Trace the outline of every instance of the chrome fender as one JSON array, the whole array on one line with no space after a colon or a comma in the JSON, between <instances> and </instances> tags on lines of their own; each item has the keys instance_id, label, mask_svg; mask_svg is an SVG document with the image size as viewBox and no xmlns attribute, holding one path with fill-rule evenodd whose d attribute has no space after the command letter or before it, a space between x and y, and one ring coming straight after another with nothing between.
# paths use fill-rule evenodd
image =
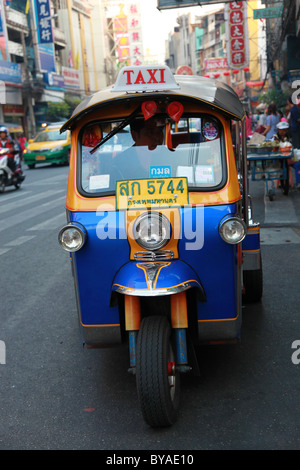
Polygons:
<instances>
[{"instance_id":1,"label":"chrome fender","mask_svg":"<svg viewBox=\"0 0 300 470\"><path fill-rule=\"evenodd\" d=\"M135 296L142 296L146 297L168 295L174 294L185 291L193 287L198 288L202 301L206 298L204 289L197 274L191 267L181 260L171 260L173 261L155 262L138 262L130 261L121 267L114 279L112 286L112 293L116 292L123 294Z\"/></svg>"}]
</instances>

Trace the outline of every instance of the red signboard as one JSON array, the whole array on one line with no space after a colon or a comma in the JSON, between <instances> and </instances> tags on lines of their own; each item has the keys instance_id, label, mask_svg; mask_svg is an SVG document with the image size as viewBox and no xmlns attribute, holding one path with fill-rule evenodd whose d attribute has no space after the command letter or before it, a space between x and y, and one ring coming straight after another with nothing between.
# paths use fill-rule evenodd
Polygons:
<instances>
[{"instance_id":1,"label":"red signboard","mask_svg":"<svg viewBox=\"0 0 300 470\"><path fill-rule=\"evenodd\" d=\"M230 2L225 5L225 20L226 28L227 50L227 57L229 68L241 69L249 64L249 43L248 34L247 11L247 3L243 1L236 1L234 2Z\"/></svg>"}]
</instances>

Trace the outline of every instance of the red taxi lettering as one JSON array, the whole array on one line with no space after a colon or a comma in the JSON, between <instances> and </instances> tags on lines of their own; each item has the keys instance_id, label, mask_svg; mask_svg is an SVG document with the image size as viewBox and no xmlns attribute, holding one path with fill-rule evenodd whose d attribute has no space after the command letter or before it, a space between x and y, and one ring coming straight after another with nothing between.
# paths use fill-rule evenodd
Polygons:
<instances>
[{"instance_id":1,"label":"red taxi lettering","mask_svg":"<svg viewBox=\"0 0 300 470\"><path fill-rule=\"evenodd\" d=\"M146 84L145 80L144 79L143 75L141 71L140 70L134 83L135 84Z\"/></svg>"},{"instance_id":2,"label":"red taxi lettering","mask_svg":"<svg viewBox=\"0 0 300 470\"><path fill-rule=\"evenodd\" d=\"M165 83L165 78L164 73L165 75L165 69L159 69L160 71L160 78L161 78L159 83Z\"/></svg>"},{"instance_id":3,"label":"red taxi lettering","mask_svg":"<svg viewBox=\"0 0 300 470\"><path fill-rule=\"evenodd\" d=\"M122 74L127 74L127 80L126 85L130 85L132 84L131 79L131 78L130 74L135 72L132 70L126 70L122 72L124 73Z\"/></svg>"},{"instance_id":4,"label":"red taxi lettering","mask_svg":"<svg viewBox=\"0 0 300 470\"><path fill-rule=\"evenodd\" d=\"M147 72L149 72L150 77L150 81L149 79L148 83L158 83L155 77L155 75L158 69L147 69Z\"/></svg>"},{"instance_id":5,"label":"red taxi lettering","mask_svg":"<svg viewBox=\"0 0 300 470\"><path fill-rule=\"evenodd\" d=\"M141 70L140 69L136 77L136 78L130 74L134 74L134 70L132 69L127 69L123 71L123 74L126 74L126 85L133 85L131 84L137 85L141 84L162 83L166 83L165 78L165 70L166 69L163 68L159 69L146 69L149 74L150 78L148 77L146 78L143 74ZM157 78L156 75L157 72L159 72L159 76ZM133 84L132 80L134 80Z\"/></svg>"}]
</instances>

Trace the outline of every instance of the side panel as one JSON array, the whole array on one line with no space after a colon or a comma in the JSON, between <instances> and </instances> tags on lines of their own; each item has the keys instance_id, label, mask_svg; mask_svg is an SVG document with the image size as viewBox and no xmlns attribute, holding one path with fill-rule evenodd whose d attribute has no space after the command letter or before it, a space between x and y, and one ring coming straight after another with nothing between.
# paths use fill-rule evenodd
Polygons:
<instances>
[{"instance_id":1,"label":"side panel","mask_svg":"<svg viewBox=\"0 0 300 470\"><path fill-rule=\"evenodd\" d=\"M237 204L209 207L205 207L202 218L203 227L199 226L200 216L196 213L204 209L200 207L185 209L183 220L182 238L179 243L179 256L194 269L200 279L208 301L198 303L198 330L200 340L234 339L238 336L241 323L241 265L239 253L241 249L236 245L231 245L223 241L219 234L219 223L224 216L237 213ZM188 227L194 226L195 240L201 230L203 238L203 245L199 247L199 239L194 248L191 243L189 250L186 244L191 242Z\"/></svg>"},{"instance_id":2,"label":"side panel","mask_svg":"<svg viewBox=\"0 0 300 470\"><path fill-rule=\"evenodd\" d=\"M124 212L101 212L97 213L93 212L86 212L74 213L70 212L70 221L75 221L81 223L86 229L88 234L88 238L85 246L73 255L76 267L76 272L78 293L78 297L80 312L80 319L83 326L119 325L119 315L117 306L110 307L110 299L112 282L116 273L129 259L129 246L126 238L124 238Z\"/></svg>"}]
</instances>

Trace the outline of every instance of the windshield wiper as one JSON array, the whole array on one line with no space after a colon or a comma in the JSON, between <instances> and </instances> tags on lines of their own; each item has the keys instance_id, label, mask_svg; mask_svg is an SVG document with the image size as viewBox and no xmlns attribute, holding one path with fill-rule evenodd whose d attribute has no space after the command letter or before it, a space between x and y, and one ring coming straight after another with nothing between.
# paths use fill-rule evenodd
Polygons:
<instances>
[{"instance_id":1,"label":"windshield wiper","mask_svg":"<svg viewBox=\"0 0 300 470\"><path fill-rule=\"evenodd\" d=\"M90 152L90 154L92 154L101 146L107 141L121 130L123 129L132 122L132 121L140 111L140 106L138 106L136 110L131 114L120 124L114 129L110 132L99 142L96 145Z\"/></svg>"}]
</instances>

